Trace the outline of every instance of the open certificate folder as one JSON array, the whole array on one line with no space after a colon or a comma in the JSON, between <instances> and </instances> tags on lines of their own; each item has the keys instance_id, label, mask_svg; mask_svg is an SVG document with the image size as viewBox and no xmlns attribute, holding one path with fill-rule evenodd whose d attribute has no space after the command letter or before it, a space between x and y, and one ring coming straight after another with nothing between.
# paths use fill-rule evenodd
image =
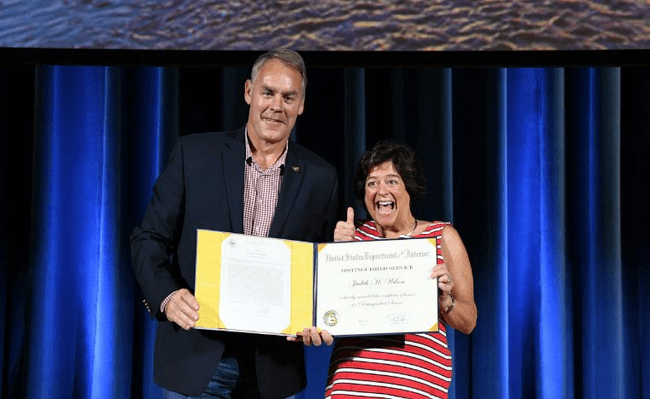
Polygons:
<instances>
[{"instance_id":1,"label":"open certificate folder","mask_svg":"<svg viewBox=\"0 0 650 399\"><path fill-rule=\"evenodd\" d=\"M429 277L436 262L437 244L435 238L424 238L326 243L321 244L198 229L197 234L197 254L195 295L200 305L197 328L279 335L292 335L314 325L336 336L425 332L438 330L438 293L437 280Z\"/></svg>"}]
</instances>

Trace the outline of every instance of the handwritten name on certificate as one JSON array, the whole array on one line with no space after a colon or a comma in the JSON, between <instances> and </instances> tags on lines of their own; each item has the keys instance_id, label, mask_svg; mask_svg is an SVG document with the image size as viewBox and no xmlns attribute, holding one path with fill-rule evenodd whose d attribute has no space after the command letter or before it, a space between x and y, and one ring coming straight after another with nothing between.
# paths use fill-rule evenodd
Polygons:
<instances>
[{"instance_id":1,"label":"handwritten name on certificate","mask_svg":"<svg viewBox=\"0 0 650 399\"><path fill-rule=\"evenodd\" d=\"M430 277L437 258L437 244L434 238L383 240L326 244L319 244L318 257L316 315L317 326L336 336L347 335L386 334L438 331L438 293L437 280Z\"/></svg>"}]
</instances>

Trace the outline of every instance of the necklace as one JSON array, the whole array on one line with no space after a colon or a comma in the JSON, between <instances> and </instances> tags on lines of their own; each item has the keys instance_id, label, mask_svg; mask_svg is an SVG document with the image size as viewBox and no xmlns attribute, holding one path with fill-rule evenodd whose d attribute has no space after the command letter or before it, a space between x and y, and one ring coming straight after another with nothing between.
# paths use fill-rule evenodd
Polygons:
<instances>
[{"instance_id":1,"label":"necklace","mask_svg":"<svg viewBox=\"0 0 650 399\"><path fill-rule=\"evenodd\" d=\"M417 219L415 219L413 228L412 229L409 233L404 236L409 237L413 234L413 233L417 227L418 223L417 224Z\"/></svg>"},{"instance_id":2,"label":"necklace","mask_svg":"<svg viewBox=\"0 0 650 399\"><path fill-rule=\"evenodd\" d=\"M417 219L415 219L413 228L412 228L410 232L406 234L401 234L398 236L405 237L409 237L413 234L417 227L418 223ZM376 227L380 235L385 238L386 237L383 231L383 230L379 224L376 224Z\"/></svg>"}]
</instances>

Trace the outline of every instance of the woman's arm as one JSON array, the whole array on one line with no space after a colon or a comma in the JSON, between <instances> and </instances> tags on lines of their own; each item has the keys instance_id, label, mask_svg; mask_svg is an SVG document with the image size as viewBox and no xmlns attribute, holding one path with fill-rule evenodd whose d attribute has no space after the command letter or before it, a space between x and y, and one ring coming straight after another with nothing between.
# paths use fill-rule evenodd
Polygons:
<instances>
[{"instance_id":1,"label":"woman's arm","mask_svg":"<svg viewBox=\"0 0 650 399\"><path fill-rule=\"evenodd\" d=\"M439 303L441 316L448 325L466 334L471 333L476 326L477 318L477 308L474 299L474 287L472 269L466 249L457 231L451 226L446 226L442 233L441 247L445 263L435 266L432 276L439 277L438 284L441 291Z\"/></svg>"}]
</instances>

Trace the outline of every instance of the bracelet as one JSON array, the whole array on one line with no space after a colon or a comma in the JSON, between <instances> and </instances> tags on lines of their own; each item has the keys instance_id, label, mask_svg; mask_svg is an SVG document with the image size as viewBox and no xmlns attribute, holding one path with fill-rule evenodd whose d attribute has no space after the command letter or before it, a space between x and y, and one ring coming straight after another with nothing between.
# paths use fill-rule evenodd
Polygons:
<instances>
[{"instance_id":1,"label":"bracelet","mask_svg":"<svg viewBox=\"0 0 650 399\"><path fill-rule=\"evenodd\" d=\"M452 311L453 308L455 303L455 299L453 295L450 291L448 294L451 299L451 303L449 307L444 311L441 311L439 315L444 316L448 314Z\"/></svg>"}]
</instances>

